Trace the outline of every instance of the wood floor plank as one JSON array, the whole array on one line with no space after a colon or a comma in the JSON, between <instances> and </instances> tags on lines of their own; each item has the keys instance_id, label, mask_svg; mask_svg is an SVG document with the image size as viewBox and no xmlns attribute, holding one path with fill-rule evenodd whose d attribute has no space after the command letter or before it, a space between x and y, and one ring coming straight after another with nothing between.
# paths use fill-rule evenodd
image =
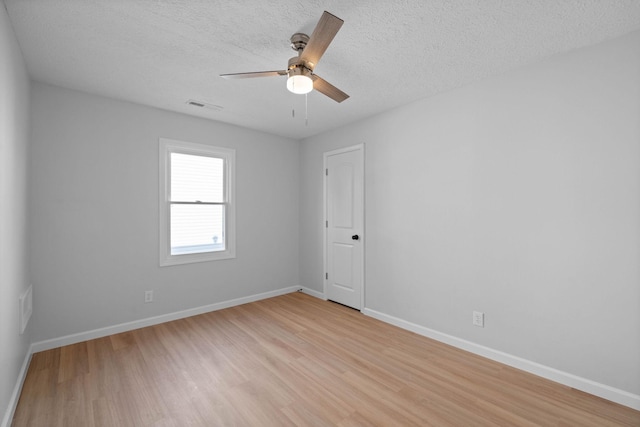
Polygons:
<instances>
[{"instance_id":1,"label":"wood floor plank","mask_svg":"<svg viewBox=\"0 0 640 427\"><path fill-rule=\"evenodd\" d=\"M377 321L349 308L299 293L295 293L33 354L12 425L16 427L63 426L101 427L144 426L170 427L197 426L503 426L640 426L639 412Z\"/></svg>"}]
</instances>

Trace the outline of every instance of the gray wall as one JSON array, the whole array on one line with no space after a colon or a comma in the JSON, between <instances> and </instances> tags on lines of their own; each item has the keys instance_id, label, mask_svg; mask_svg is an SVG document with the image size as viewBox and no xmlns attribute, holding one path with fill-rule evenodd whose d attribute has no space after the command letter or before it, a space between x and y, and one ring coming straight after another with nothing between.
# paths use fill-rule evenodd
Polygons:
<instances>
[{"instance_id":1,"label":"gray wall","mask_svg":"<svg viewBox=\"0 0 640 427\"><path fill-rule=\"evenodd\" d=\"M295 141L223 124L36 83L32 87L33 129L31 165L31 232L32 278L36 292L34 341L40 341L298 285L298 213L299 144ZM237 259L164 267L158 267L158 137L236 148ZM155 303L144 304L144 290L154 290Z\"/></svg>"},{"instance_id":2,"label":"gray wall","mask_svg":"<svg viewBox=\"0 0 640 427\"><path fill-rule=\"evenodd\" d=\"M28 351L32 321L23 335L20 335L20 324L18 308L19 297L28 287L27 227L26 222L27 196L27 167L29 132L29 97L30 85L23 60L4 7L0 2L0 424L5 416L20 370Z\"/></svg>"},{"instance_id":3,"label":"gray wall","mask_svg":"<svg viewBox=\"0 0 640 427\"><path fill-rule=\"evenodd\" d=\"M640 33L552 58L545 62L413 104L300 143L236 127L36 83L31 87L4 9L0 8L0 348L0 409L6 409L30 343L297 285L322 292L322 152L341 147L366 142L366 307L466 340L640 395L640 198ZM230 147L237 149L237 258L233 260L158 268L158 137ZM18 335L18 296L27 288L30 278L34 284L34 318L25 335ZM471 326L471 310L486 312L486 328ZM143 290L154 289L156 302L143 305Z\"/></svg>"},{"instance_id":4,"label":"gray wall","mask_svg":"<svg viewBox=\"0 0 640 427\"><path fill-rule=\"evenodd\" d=\"M301 285L322 292L322 152L359 143L366 143L366 307L416 324L628 392L640 395L640 50L640 32L623 38L561 55L538 64L400 108L329 133L303 141L301 152ZM472 310L485 311L486 328L471 326Z\"/></svg>"}]
</instances>

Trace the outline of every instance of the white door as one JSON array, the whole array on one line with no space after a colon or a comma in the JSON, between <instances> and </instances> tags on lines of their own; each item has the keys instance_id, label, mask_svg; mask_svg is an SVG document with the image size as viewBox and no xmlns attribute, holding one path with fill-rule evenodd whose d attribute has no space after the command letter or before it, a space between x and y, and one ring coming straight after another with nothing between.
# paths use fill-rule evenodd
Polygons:
<instances>
[{"instance_id":1,"label":"white door","mask_svg":"<svg viewBox=\"0 0 640 427\"><path fill-rule=\"evenodd\" d=\"M324 153L325 177L325 269L325 294L328 299L360 310L363 306L364 256L364 145L351 147Z\"/></svg>"}]
</instances>

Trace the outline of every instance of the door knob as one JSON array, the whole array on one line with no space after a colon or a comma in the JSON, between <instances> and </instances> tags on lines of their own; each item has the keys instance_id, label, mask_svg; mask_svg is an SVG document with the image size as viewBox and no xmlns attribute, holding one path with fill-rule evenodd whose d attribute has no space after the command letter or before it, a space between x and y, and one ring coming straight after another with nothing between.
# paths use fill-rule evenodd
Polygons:
<instances>
[{"instance_id":1,"label":"door knob","mask_svg":"<svg viewBox=\"0 0 640 427\"><path fill-rule=\"evenodd\" d=\"M359 240L359 236L357 235L353 235L352 238L352 240Z\"/></svg>"}]
</instances>

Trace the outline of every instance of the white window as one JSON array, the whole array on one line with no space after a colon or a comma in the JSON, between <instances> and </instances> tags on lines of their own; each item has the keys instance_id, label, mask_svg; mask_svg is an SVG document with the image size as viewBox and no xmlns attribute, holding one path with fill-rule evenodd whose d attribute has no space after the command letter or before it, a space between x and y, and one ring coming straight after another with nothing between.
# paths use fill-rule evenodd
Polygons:
<instances>
[{"instance_id":1,"label":"white window","mask_svg":"<svg viewBox=\"0 0 640 427\"><path fill-rule=\"evenodd\" d=\"M205 145L160 138L160 266L234 258L235 254L235 218L234 185L235 150Z\"/></svg>"}]
</instances>

